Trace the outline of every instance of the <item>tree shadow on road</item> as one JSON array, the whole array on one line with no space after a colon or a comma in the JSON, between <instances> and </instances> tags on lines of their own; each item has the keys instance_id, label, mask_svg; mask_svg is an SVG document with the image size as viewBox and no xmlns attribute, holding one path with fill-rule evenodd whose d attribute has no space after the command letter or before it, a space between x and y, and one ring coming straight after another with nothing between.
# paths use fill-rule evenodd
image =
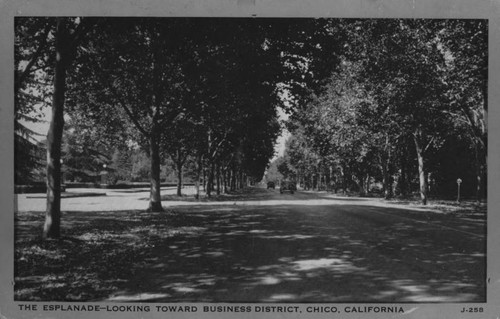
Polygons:
<instances>
[{"instance_id":1,"label":"tree shadow on road","mask_svg":"<svg viewBox=\"0 0 500 319\"><path fill-rule=\"evenodd\" d=\"M214 209L182 217L191 225L199 222L207 228L201 236L177 240L167 246L156 247L166 255L150 268L143 271L147 274L157 273L149 287L150 293L157 296L156 301L210 301L321 302L364 302L371 301L402 302L477 301L484 298L484 243L474 244L465 240L458 244L441 231L434 230L433 236L428 236L429 229L415 230L403 223L399 223L397 232L390 232L392 225L383 224L377 225L368 238L356 236L356 229L345 230L345 225L330 225L326 229L321 207L316 214L290 214L290 209L283 207L281 212L266 213L262 208L252 207L217 213L218 217L213 216ZM137 292L128 287L110 299L133 299ZM144 284L146 277L138 280ZM317 217L316 222L307 222Z\"/></svg>"},{"instance_id":2,"label":"tree shadow on road","mask_svg":"<svg viewBox=\"0 0 500 319\"><path fill-rule=\"evenodd\" d=\"M147 213L140 211L124 211L100 213L73 212L63 215L63 228L72 236L57 242L41 242L35 232L42 225L42 216L30 213L18 214L16 221L16 300L89 300L167 302L177 301L208 302L430 302L485 301L485 239L456 236L452 230L441 229L429 224L413 224L389 214L382 220L365 218L370 230L351 213L368 208L352 206L346 211L332 212L331 206L255 206L201 205L187 207L177 207L164 213Z\"/></svg>"}]
</instances>

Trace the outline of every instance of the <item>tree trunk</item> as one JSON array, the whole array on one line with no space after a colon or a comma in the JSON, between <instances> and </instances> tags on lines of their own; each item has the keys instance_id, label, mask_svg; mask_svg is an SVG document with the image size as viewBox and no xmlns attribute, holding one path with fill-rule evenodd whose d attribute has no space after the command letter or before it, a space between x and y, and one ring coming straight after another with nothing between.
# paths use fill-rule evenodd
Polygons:
<instances>
[{"instance_id":1,"label":"tree trunk","mask_svg":"<svg viewBox=\"0 0 500 319\"><path fill-rule=\"evenodd\" d=\"M177 168L177 177L178 181L177 186L177 196L181 197L182 195L182 168L183 166L181 162L179 160L176 164Z\"/></svg>"},{"instance_id":2,"label":"tree trunk","mask_svg":"<svg viewBox=\"0 0 500 319\"><path fill-rule=\"evenodd\" d=\"M64 121L64 110L66 83L66 70L69 63L70 53L67 47L68 43L68 31L62 19L58 19L57 24L55 49L56 57L54 75L54 86L52 106L52 116L47 137L47 161L46 174L47 196L45 220L43 231L43 238L60 238L61 200L61 149Z\"/></svg>"},{"instance_id":3,"label":"tree trunk","mask_svg":"<svg viewBox=\"0 0 500 319\"><path fill-rule=\"evenodd\" d=\"M427 193L428 186L427 185L427 180L425 162L423 147L420 142L418 138L415 135L414 139L415 143L418 162L419 179L420 187L420 191L421 201L423 205L426 205L427 203L428 198Z\"/></svg>"},{"instance_id":4,"label":"tree trunk","mask_svg":"<svg viewBox=\"0 0 500 319\"><path fill-rule=\"evenodd\" d=\"M159 212L163 211L161 200L161 195L160 190L161 186L160 173L160 158L159 141L158 130L154 127L152 130L150 140L151 173L150 199L148 211L155 212Z\"/></svg>"},{"instance_id":5,"label":"tree trunk","mask_svg":"<svg viewBox=\"0 0 500 319\"><path fill-rule=\"evenodd\" d=\"M388 134L386 134L385 143L384 149L382 155L380 155L380 163L382 168L383 178L383 190L385 199L389 199L393 197L393 180L391 166L391 151Z\"/></svg>"},{"instance_id":6,"label":"tree trunk","mask_svg":"<svg viewBox=\"0 0 500 319\"><path fill-rule=\"evenodd\" d=\"M199 199L200 195L200 182L198 177L195 181L195 199Z\"/></svg>"},{"instance_id":7,"label":"tree trunk","mask_svg":"<svg viewBox=\"0 0 500 319\"><path fill-rule=\"evenodd\" d=\"M389 199L393 198L394 194L393 188L394 180L393 175L389 174L388 174L387 178L388 178L387 182L387 186L385 192L385 199Z\"/></svg>"},{"instance_id":8,"label":"tree trunk","mask_svg":"<svg viewBox=\"0 0 500 319\"><path fill-rule=\"evenodd\" d=\"M331 191L331 183L332 169L330 165L328 169L328 174L325 175L325 181L326 187L326 191Z\"/></svg>"},{"instance_id":9,"label":"tree trunk","mask_svg":"<svg viewBox=\"0 0 500 319\"><path fill-rule=\"evenodd\" d=\"M208 178L207 183L207 188L206 192L208 197L210 198L212 194L214 181L214 165L212 162L210 165Z\"/></svg>"},{"instance_id":10,"label":"tree trunk","mask_svg":"<svg viewBox=\"0 0 500 319\"><path fill-rule=\"evenodd\" d=\"M233 167L231 175L231 191L235 192L234 191L236 190L236 173Z\"/></svg>"},{"instance_id":11,"label":"tree trunk","mask_svg":"<svg viewBox=\"0 0 500 319\"><path fill-rule=\"evenodd\" d=\"M203 175L203 181L202 179L203 191L206 192L207 192L207 187L206 174L207 176L206 172L206 168L205 167L202 169Z\"/></svg>"},{"instance_id":12,"label":"tree trunk","mask_svg":"<svg viewBox=\"0 0 500 319\"><path fill-rule=\"evenodd\" d=\"M366 175L365 184L365 192L366 194L370 193L370 186L371 178L369 174Z\"/></svg>"},{"instance_id":13,"label":"tree trunk","mask_svg":"<svg viewBox=\"0 0 500 319\"><path fill-rule=\"evenodd\" d=\"M342 186L343 194L346 194L346 178L345 169L342 165L340 168L340 178L341 180L339 184L343 185Z\"/></svg>"},{"instance_id":14,"label":"tree trunk","mask_svg":"<svg viewBox=\"0 0 500 319\"><path fill-rule=\"evenodd\" d=\"M239 189L243 189L244 187L243 171L240 170L239 175Z\"/></svg>"},{"instance_id":15,"label":"tree trunk","mask_svg":"<svg viewBox=\"0 0 500 319\"><path fill-rule=\"evenodd\" d=\"M195 186L196 190L195 199L199 199L200 195L200 180L202 172L202 156L198 155L197 157L196 166L196 173Z\"/></svg>"},{"instance_id":16,"label":"tree trunk","mask_svg":"<svg viewBox=\"0 0 500 319\"><path fill-rule=\"evenodd\" d=\"M228 176L227 171L227 166L226 168L222 170L222 176L223 186L223 190L224 194L226 194L228 193L227 180Z\"/></svg>"},{"instance_id":17,"label":"tree trunk","mask_svg":"<svg viewBox=\"0 0 500 319\"><path fill-rule=\"evenodd\" d=\"M483 178L485 170L484 169L485 165L483 162L483 152L481 152L480 147L476 142L475 149L475 163L476 183L477 181L476 188L476 196L475 196L477 201L480 201L484 194L483 187L485 184L485 178Z\"/></svg>"},{"instance_id":18,"label":"tree trunk","mask_svg":"<svg viewBox=\"0 0 500 319\"><path fill-rule=\"evenodd\" d=\"M400 195L405 196L409 195L408 194L408 176L407 169L406 156L402 156L400 164L401 166L401 170L398 183ZM404 154L406 155L406 151Z\"/></svg>"},{"instance_id":19,"label":"tree trunk","mask_svg":"<svg viewBox=\"0 0 500 319\"><path fill-rule=\"evenodd\" d=\"M220 166L219 162L216 166L216 194L219 195L221 194L221 177L220 170Z\"/></svg>"},{"instance_id":20,"label":"tree trunk","mask_svg":"<svg viewBox=\"0 0 500 319\"><path fill-rule=\"evenodd\" d=\"M362 174L356 177L358 180L358 187L360 195L361 196L365 196L365 189L364 178Z\"/></svg>"},{"instance_id":21,"label":"tree trunk","mask_svg":"<svg viewBox=\"0 0 500 319\"><path fill-rule=\"evenodd\" d=\"M385 199L389 199L393 197L393 180L392 176L389 172L389 167L388 169L389 164L388 161L383 161L382 164L382 168L383 178L382 178L384 197Z\"/></svg>"}]
</instances>

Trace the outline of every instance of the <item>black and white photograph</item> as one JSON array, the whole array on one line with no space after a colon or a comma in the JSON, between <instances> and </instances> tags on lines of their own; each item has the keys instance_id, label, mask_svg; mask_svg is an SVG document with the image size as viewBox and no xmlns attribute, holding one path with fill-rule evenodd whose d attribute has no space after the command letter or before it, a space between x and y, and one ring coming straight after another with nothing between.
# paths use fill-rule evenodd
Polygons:
<instances>
[{"instance_id":1,"label":"black and white photograph","mask_svg":"<svg viewBox=\"0 0 500 319\"><path fill-rule=\"evenodd\" d=\"M120 314L126 317L227 315L244 317L345 318L380 316L428 316L421 305L454 306L448 317L477 316L494 313L485 308L491 300L492 262L497 249L488 243L495 228L491 223L492 175L489 106L491 102L491 31L499 28L486 18L331 17L313 16L229 16L70 14L18 14L12 17L11 51L12 125L11 139L13 212L5 212L12 224L12 253L7 298L25 318L36 318Z\"/></svg>"},{"instance_id":2,"label":"black and white photograph","mask_svg":"<svg viewBox=\"0 0 500 319\"><path fill-rule=\"evenodd\" d=\"M485 302L486 195L488 26L485 20L178 18L20 17L15 19L15 112L15 180L17 199L15 222L15 300L70 301L339 302Z\"/></svg>"}]
</instances>

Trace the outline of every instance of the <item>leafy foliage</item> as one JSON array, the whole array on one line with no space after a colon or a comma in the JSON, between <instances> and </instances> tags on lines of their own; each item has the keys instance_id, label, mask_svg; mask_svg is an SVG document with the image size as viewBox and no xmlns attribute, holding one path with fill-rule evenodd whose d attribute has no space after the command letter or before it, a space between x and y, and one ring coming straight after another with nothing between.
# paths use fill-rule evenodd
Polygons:
<instances>
[{"instance_id":1,"label":"leafy foliage","mask_svg":"<svg viewBox=\"0 0 500 319\"><path fill-rule=\"evenodd\" d=\"M467 144L468 139L475 147L476 159L461 157L470 172L476 166L477 188L482 189L486 127L483 121L485 112L486 58L486 28L484 21L392 20L357 20L341 25L349 38L340 65L323 84L323 89L310 96L307 106L294 113L289 128L299 139L303 140L322 161L332 167L338 166L343 179L352 179L358 186L361 193L367 192L365 181L373 177L382 181L386 197L390 197L394 189L406 193L417 167L422 201L426 202L430 178L434 190L451 190L457 176L444 178L441 174L443 162L451 164L455 159L442 150L449 139ZM471 97L467 107L459 92L470 90L467 96ZM305 159L292 152L294 160L305 165ZM470 73L475 80L459 77ZM415 165L409 155L418 158ZM457 112L457 105L461 105L462 110ZM411 143L415 145L414 149L408 148Z\"/></svg>"}]
</instances>

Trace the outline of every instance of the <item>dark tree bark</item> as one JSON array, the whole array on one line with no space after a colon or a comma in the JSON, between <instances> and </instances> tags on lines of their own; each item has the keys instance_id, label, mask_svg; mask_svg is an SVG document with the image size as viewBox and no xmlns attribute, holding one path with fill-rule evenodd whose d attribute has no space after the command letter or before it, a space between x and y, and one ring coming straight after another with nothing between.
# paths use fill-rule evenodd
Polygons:
<instances>
[{"instance_id":1,"label":"dark tree bark","mask_svg":"<svg viewBox=\"0 0 500 319\"><path fill-rule=\"evenodd\" d=\"M356 175L356 179L357 181L356 183L358 187L358 189L360 196L364 196L366 195L365 190L365 178L363 174L358 174L360 175Z\"/></svg>"},{"instance_id":2,"label":"dark tree bark","mask_svg":"<svg viewBox=\"0 0 500 319\"><path fill-rule=\"evenodd\" d=\"M392 174L393 172L391 168L392 166L392 156L391 152L389 135L390 134L386 133L385 138L385 142L383 150L380 156L380 163L382 172L384 199L391 199L393 196L393 178Z\"/></svg>"},{"instance_id":3,"label":"dark tree bark","mask_svg":"<svg viewBox=\"0 0 500 319\"><path fill-rule=\"evenodd\" d=\"M383 156L381 165L382 171L382 179L384 198L387 199L391 199L393 196L393 178L391 174L390 175L390 170L389 168L390 164L389 159Z\"/></svg>"},{"instance_id":4,"label":"dark tree bark","mask_svg":"<svg viewBox=\"0 0 500 319\"><path fill-rule=\"evenodd\" d=\"M221 194L221 178L220 165L219 162L216 166L216 194L219 195Z\"/></svg>"},{"instance_id":5,"label":"dark tree bark","mask_svg":"<svg viewBox=\"0 0 500 319\"><path fill-rule=\"evenodd\" d=\"M235 191L236 189L237 184L236 181L236 172L234 168L231 171L231 185L230 187L231 191Z\"/></svg>"},{"instance_id":6,"label":"dark tree bark","mask_svg":"<svg viewBox=\"0 0 500 319\"><path fill-rule=\"evenodd\" d=\"M207 192L207 180L206 176L207 174L207 170L205 166L202 170L203 172L203 181L202 179L203 191L206 192Z\"/></svg>"},{"instance_id":7,"label":"dark tree bark","mask_svg":"<svg viewBox=\"0 0 500 319\"><path fill-rule=\"evenodd\" d=\"M328 169L328 174L325 175L326 190L329 191L331 191L331 186L332 172L332 168L330 165Z\"/></svg>"},{"instance_id":8,"label":"dark tree bark","mask_svg":"<svg viewBox=\"0 0 500 319\"><path fill-rule=\"evenodd\" d=\"M210 165L208 177L207 184L207 188L206 193L209 198L211 197L213 189L214 189L214 165L212 162Z\"/></svg>"},{"instance_id":9,"label":"dark tree bark","mask_svg":"<svg viewBox=\"0 0 500 319\"><path fill-rule=\"evenodd\" d=\"M475 149L475 166L476 184L476 196L475 196L477 201L484 197L484 185L486 185L486 176L485 171L486 164L485 164L483 159L485 159L484 152L481 151L480 147L476 142Z\"/></svg>"},{"instance_id":10,"label":"dark tree bark","mask_svg":"<svg viewBox=\"0 0 500 319\"><path fill-rule=\"evenodd\" d=\"M344 196L345 195L347 194L348 182L348 175L349 173L346 167L347 166L343 166L341 170L342 186Z\"/></svg>"},{"instance_id":11,"label":"dark tree bark","mask_svg":"<svg viewBox=\"0 0 500 319\"><path fill-rule=\"evenodd\" d=\"M401 171L398 182L398 186L400 194L401 195L403 196L407 196L409 187L408 186L408 178L407 165L406 161L407 161L406 157L406 153L405 151L405 156L402 156L401 159L400 163Z\"/></svg>"},{"instance_id":12,"label":"dark tree bark","mask_svg":"<svg viewBox=\"0 0 500 319\"><path fill-rule=\"evenodd\" d=\"M244 179L243 172L241 169L239 172L239 189L243 189L244 187Z\"/></svg>"},{"instance_id":13,"label":"dark tree bark","mask_svg":"<svg viewBox=\"0 0 500 319\"><path fill-rule=\"evenodd\" d=\"M195 186L196 190L195 199L199 199L200 197L200 179L202 174L203 168L202 161L202 157L201 155L197 155L196 165L196 169Z\"/></svg>"},{"instance_id":14,"label":"dark tree bark","mask_svg":"<svg viewBox=\"0 0 500 319\"><path fill-rule=\"evenodd\" d=\"M177 196L181 197L182 195L182 184L183 178L182 174L183 170L183 164L179 161L178 160L176 164L177 176Z\"/></svg>"},{"instance_id":15,"label":"dark tree bark","mask_svg":"<svg viewBox=\"0 0 500 319\"><path fill-rule=\"evenodd\" d=\"M227 167L225 168L223 168L222 173L223 186L223 190L224 194L227 194L228 192L228 172Z\"/></svg>"}]
</instances>

